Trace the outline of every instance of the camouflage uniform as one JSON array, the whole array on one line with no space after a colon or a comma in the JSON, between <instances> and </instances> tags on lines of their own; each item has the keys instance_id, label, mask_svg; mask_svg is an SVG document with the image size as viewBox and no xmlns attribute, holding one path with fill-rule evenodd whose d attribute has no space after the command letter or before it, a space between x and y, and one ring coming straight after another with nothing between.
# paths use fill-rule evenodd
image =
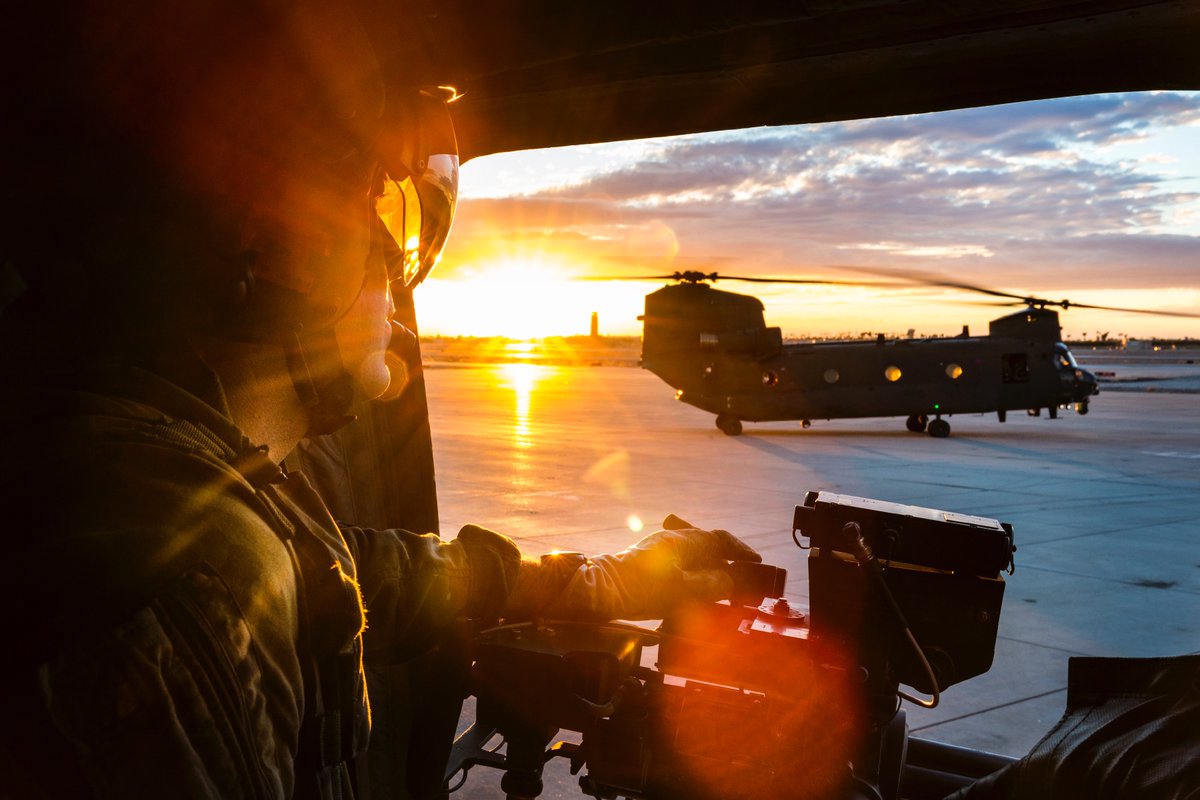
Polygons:
<instances>
[{"instance_id":1,"label":"camouflage uniform","mask_svg":"<svg viewBox=\"0 0 1200 800\"><path fill-rule=\"evenodd\" d=\"M347 760L364 745L370 721L361 658L403 659L425 648L461 614L501 608L521 561L518 549L506 538L469 525L454 542L398 530L339 529L302 475L284 472L232 424L217 381L197 397L146 371L112 368L13 401L3 419L20 422L6 433L2 489L10 570L0 590L0 613L9 647L4 669L2 797L180 797L263 798L348 796Z\"/></svg>"}]
</instances>

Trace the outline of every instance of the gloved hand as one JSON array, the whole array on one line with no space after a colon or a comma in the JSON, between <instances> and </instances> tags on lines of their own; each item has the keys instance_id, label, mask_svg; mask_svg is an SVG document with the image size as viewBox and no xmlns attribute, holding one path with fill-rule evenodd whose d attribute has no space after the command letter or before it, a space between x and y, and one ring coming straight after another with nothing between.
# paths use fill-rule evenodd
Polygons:
<instances>
[{"instance_id":1,"label":"gloved hand","mask_svg":"<svg viewBox=\"0 0 1200 800\"><path fill-rule=\"evenodd\" d=\"M713 601L728 598L734 588L731 577L719 568L729 561L762 561L757 552L725 530L698 530L672 514L665 519L662 528L621 553L571 561L569 556L548 556L539 561L523 561L505 616L545 616L566 619L602 620L615 619L655 619L663 617L682 601Z\"/></svg>"}]
</instances>

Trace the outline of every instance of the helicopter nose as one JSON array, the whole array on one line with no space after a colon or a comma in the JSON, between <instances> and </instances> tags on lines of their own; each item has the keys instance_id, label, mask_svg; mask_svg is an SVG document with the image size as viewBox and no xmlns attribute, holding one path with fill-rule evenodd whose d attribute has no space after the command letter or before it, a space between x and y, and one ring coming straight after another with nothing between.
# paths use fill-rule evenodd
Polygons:
<instances>
[{"instance_id":1,"label":"helicopter nose","mask_svg":"<svg viewBox=\"0 0 1200 800\"><path fill-rule=\"evenodd\" d=\"M1076 369L1076 382L1078 399L1084 399L1092 395L1099 394L1098 382L1095 376L1087 370L1080 369Z\"/></svg>"}]
</instances>

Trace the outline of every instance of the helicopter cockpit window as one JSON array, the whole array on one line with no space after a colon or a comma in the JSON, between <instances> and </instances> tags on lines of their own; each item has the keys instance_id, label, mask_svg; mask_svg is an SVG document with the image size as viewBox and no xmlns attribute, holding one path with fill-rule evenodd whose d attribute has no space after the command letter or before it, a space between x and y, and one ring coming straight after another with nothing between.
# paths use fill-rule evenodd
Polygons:
<instances>
[{"instance_id":1,"label":"helicopter cockpit window","mask_svg":"<svg viewBox=\"0 0 1200 800\"><path fill-rule=\"evenodd\" d=\"M946 365L945 370L946 374L950 379L955 380L959 378L963 373L963 369L958 363L951 363Z\"/></svg>"},{"instance_id":2,"label":"helicopter cockpit window","mask_svg":"<svg viewBox=\"0 0 1200 800\"><path fill-rule=\"evenodd\" d=\"M1067 346L1060 342L1056 347L1056 351L1059 367L1075 369L1078 365L1073 355Z\"/></svg>"},{"instance_id":3,"label":"helicopter cockpit window","mask_svg":"<svg viewBox=\"0 0 1200 800\"><path fill-rule=\"evenodd\" d=\"M891 365L884 370L884 377L890 382L897 382L902 376L902 372L898 367Z\"/></svg>"}]
</instances>

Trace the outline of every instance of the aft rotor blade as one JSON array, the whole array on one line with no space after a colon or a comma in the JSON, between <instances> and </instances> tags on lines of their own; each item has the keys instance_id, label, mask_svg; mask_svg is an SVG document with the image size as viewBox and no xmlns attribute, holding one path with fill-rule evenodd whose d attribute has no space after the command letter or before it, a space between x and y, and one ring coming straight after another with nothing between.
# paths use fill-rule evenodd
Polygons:
<instances>
[{"instance_id":1,"label":"aft rotor blade","mask_svg":"<svg viewBox=\"0 0 1200 800\"><path fill-rule=\"evenodd\" d=\"M1016 302L1003 303L1002 305L1016 306L1023 305L1039 307L1054 306L1067 310L1073 308L1096 310L1182 318L1200 318L1200 313L1109 306L1074 302L1067 299L1057 301L1030 296L1025 296L952 282L940 282L933 285L977 292L998 297L1009 298Z\"/></svg>"},{"instance_id":2,"label":"aft rotor blade","mask_svg":"<svg viewBox=\"0 0 1200 800\"><path fill-rule=\"evenodd\" d=\"M1055 300L997 290L961 281L945 279L938 276L912 271L847 266L842 268L889 276L914 283L935 287L957 289L1017 301L1009 305L1024 305L1040 307L1055 306L1063 309L1078 308L1171 317L1190 318L1200 318L1200 313L1107 306L1073 302L1067 299Z\"/></svg>"},{"instance_id":3,"label":"aft rotor blade","mask_svg":"<svg viewBox=\"0 0 1200 800\"><path fill-rule=\"evenodd\" d=\"M674 275L669 274L663 275L626 275L604 276L580 276L577 280L592 281L660 281L677 280L678 272Z\"/></svg>"},{"instance_id":4,"label":"aft rotor blade","mask_svg":"<svg viewBox=\"0 0 1200 800\"><path fill-rule=\"evenodd\" d=\"M948 279L935 275L918 271L864 267L846 265L837 268L890 277L911 283L933 287L955 289L983 294L990 296L1015 300L1032 304L1030 301L1047 304L1058 304L1058 301L1043 300L1039 298L989 288L961 281Z\"/></svg>"},{"instance_id":5,"label":"aft rotor blade","mask_svg":"<svg viewBox=\"0 0 1200 800\"><path fill-rule=\"evenodd\" d=\"M1059 303L1064 309L1071 308L1080 308L1098 310L1105 310L1123 313L1129 313L1186 318L1200 318L1200 313L1130 308L1087 304L1064 300Z\"/></svg>"}]
</instances>

